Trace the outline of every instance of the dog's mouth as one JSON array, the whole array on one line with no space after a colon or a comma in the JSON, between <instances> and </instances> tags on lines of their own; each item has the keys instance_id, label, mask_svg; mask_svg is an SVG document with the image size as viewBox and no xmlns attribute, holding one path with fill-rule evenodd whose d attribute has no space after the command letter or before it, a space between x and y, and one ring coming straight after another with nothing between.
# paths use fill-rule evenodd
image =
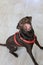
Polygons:
<instances>
[{"instance_id":1,"label":"dog's mouth","mask_svg":"<svg viewBox=\"0 0 43 65\"><path fill-rule=\"evenodd\" d=\"M24 30L26 31L30 31L31 29L31 25L27 23L23 25Z\"/></svg>"}]
</instances>

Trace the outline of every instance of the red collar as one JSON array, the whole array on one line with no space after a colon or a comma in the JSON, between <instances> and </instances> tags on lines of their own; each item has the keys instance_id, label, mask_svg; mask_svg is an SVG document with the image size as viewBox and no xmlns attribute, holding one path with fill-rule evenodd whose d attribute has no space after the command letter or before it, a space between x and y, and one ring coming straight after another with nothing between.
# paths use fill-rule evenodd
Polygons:
<instances>
[{"instance_id":1,"label":"red collar","mask_svg":"<svg viewBox=\"0 0 43 65\"><path fill-rule=\"evenodd\" d=\"M29 44L30 43L31 44L35 42L35 36L34 34L34 39L32 40L27 40L23 39L19 34L20 39L24 41L24 42Z\"/></svg>"},{"instance_id":2,"label":"red collar","mask_svg":"<svg viewBox=\"0 0 43 65\"><path fill-rule=\"evenodd\" d=\"M17 31L14 35L14 41L17 45L22 46L17 42L16 38L16 34L18 34L18 33Z\"/></svg>"},{"instance_id":3,"label":"red collar","mask_svg":"<svg viewBox=\"0 0 43 65\"><path fill-rule=\"evenodd\" d=\"M34 34L34 39L30 41L31 40L27 40L23 39L19 34L20 39L24 41L24 42L28 44L32 44L35 43L35 36ZM14 40L16 44L20 46L21 45L17 42L16 38L16 34L20 33L18 32L17 31L14 35Z\"/></svg>"}]
</instances>

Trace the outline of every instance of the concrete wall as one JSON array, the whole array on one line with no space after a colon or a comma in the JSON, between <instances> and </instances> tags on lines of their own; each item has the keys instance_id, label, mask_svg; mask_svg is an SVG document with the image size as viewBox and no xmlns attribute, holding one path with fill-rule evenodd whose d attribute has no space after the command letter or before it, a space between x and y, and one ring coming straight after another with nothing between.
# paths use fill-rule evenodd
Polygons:
<instances>
[{"instance_id":1,"label":"concrete wall","mask_svg":"<svg viewBox=\"0 0 43 65\"><path fill-rule=\"evenodd\" d=\"M3 44L5 43L7 38L11 35L15 33L17 31L16 26L20 19L25 16L30 16L31 15L33 19L32 20L32 24L38 39L40 43L40 45L42 45L43 47L43 0L0 0L0 43L4 43ZM12 55L10 54L8 49L5 47L1 47L0 45L0 65L34 65L30 57L26 51L26 49L25 48L21 48L16 52L20 55L18 56L20 57L16 58ZM34 44L33 50L33 54L35 58L39 64L39 65L43 65L43 50L41 50L35 45Z\"/></svg>"}]
</instances>

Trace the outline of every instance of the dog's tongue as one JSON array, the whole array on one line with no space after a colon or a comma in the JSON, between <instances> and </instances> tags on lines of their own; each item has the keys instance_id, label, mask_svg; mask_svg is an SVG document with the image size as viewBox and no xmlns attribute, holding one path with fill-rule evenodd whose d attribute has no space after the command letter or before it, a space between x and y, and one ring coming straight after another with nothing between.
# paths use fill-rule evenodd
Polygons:
<instances>
[{"instance_id":1,"label":"dog's tongue","mask_svg":"<svg viewBox=\"0 0 43 65\"><path fill-rule=\"evenodd\" d=\"M30 31L31 29L31 25L29 24L25 24L24 28L25 26L25 30Z\"/></svg>"}]
</instances>

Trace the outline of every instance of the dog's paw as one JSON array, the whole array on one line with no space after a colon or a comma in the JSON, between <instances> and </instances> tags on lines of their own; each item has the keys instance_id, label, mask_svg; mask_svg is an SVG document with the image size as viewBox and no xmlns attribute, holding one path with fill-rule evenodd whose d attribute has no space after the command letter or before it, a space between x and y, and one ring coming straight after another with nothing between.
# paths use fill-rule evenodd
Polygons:
<instances>
[{"instance_id":1,"label":"dog's paw","mask_svg":"<svg viewBox=\"0 0 43 65\"><path fill-rule=\"evenodd\" d=\"M18 57L18 54L17 53L13 53L14 56L17 57Z\"/></svg>"},{"instance_id":2,"label":"dog's paw","mask_svg":"<svg viewBox=\"0 0 43 65\"><path fill-rule=\"evenodd\" d=\"M43 47L39 48L43 50Z\"/></svg>"},{"instance_id":3,"label":"dog's paw","mask_svg":"<svg viewBox=\"0 0 43 65\"><path fill-rule=\"evenodd\" d=\"M40 65L36 63L35 65Z\"/></svg>"},{"instance_id":4,"label":"dog's paw","mask_svg":"<svg viewBox=\"0 0 43 65\"><path fill-rule=\"evenodd\" d=\"M18 54L10 51L10 53L16 57L18 57Z\"/></svg>"},{"instance_id":5,"label":"dog's paw","mask_svg":"<svg viewBox=\"0 0 43 65\"><path fill-rule=\"evenodd\" d=\"M17 57L18 57L18 54L15 53L14 56Z\"/></svg>"}]
</instances>

